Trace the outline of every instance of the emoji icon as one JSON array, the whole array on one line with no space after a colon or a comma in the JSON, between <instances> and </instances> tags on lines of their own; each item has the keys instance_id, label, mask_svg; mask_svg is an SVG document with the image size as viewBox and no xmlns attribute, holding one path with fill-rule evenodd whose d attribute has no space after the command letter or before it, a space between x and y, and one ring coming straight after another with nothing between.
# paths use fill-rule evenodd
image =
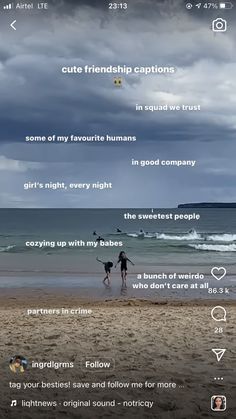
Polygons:
<instances>
[{"instance_id":1,"label":"emoji icon","mask_svg":"<svg viewBox=\"0 0 236 419\"><path fill-rule=\"evenodd\" d=\"M121 87L122 85L122 78L120 77L115 77L113 81L115 86L117 87Z\"/></svg>"}]
</instances>

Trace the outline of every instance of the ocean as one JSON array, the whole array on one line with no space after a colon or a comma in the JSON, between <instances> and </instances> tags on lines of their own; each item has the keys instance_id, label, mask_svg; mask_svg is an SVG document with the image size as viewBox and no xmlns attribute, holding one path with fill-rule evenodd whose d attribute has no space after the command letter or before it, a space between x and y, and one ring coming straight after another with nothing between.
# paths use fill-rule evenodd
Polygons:
<instances>
[{"instance_id":1,"label":"ocean","mask_svg":"<svg viewBox=\"0 0 236 419\"><path fill-rule=\"evenodd\" d=\"M0 271L2 279L0 287L16 286L15 278L21 284L37 283L45 284L45 277L61 276L65 277L64 285L74 281L73 274L86 279L88 285L88 278L102 278L104 273L103 267L97 260L117 262L119 252L123 249L135 266L128 264L128 274L134 278L141 273L174 272L202 272L209 276L212 266L224 266L231 283L236 272L236 209L201 209L195 210L165 209L26 209L0 209ZM124 214L130 213L138 215L147 213L158 214L190 214L194 212L200 215L200 219L192 221L184 220L130 220L124 219ZM96 243L97 248L77 245L88 241ZM98 235L102 237L106 244L113 242L114 246L104 246L102 242L97 242ZM119 276L119 267L112 271ZM38 244L35 248L31 243ZM64 282L60 279L57 284ZM39 243L44 246L38 248ZM60 246L64 241L64 247ZM81 279L80 284L85 281Z\"/></svg>"}]
</instances>

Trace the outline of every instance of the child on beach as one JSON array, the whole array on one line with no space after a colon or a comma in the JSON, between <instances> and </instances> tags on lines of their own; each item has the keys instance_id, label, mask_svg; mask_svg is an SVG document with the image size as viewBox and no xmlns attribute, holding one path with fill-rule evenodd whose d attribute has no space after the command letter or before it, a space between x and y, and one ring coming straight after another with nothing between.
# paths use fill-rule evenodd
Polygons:
<instances>
[{"instance_id":1,"label":"child on beach","mask_svg":"<svg viewBox=\"0 0 236 419\"><path fill-rule=\"evenodd\" d=\"M97 256L96 260L104 265L104 267L106 275L103 281L104 284L106 284L106 280L107 280L107 284L110 285L110 278L111 268L113 267L113 263L109 261L108 262L104 262L98 259L98 258Z\"/></svg>"},{"instance_id":2,"label":"child on beach","mask_svg":"<svg viewBox=\"0 0 236 419\"><path fill-rule=\"evenodd\" d=\"M121 251L118 257L118 260L115 266L116 267L119 262L120 264L121 270L122 286L125 287L126 287L127 271L127 262L130 262L134 267L134 263L127 257L125 252L123 251Z\"/></svg>"}]
</instances>

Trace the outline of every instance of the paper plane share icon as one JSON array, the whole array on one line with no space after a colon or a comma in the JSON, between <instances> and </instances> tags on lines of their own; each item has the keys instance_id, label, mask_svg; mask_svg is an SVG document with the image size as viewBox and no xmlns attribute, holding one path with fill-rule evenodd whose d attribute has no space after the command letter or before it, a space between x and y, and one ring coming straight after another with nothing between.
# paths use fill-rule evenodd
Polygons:
<instances>
[{"instance_id":1,"label":"paper plane share icon","mask_svg":"<svg viewBox=\"0 0 236 419\"><path fill-rule=\"evenodd\" d=\"M215 348L217 349L212 349L213 352L216 356L218 362L221 360L226 350L227 349L223 349Z\"/></svg>"}]
</instances>

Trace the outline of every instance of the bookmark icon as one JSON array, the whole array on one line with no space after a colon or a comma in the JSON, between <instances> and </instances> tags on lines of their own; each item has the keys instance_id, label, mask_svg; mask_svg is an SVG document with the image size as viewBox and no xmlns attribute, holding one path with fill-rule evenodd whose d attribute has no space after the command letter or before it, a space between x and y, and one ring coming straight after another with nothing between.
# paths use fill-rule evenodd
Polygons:
<instances>
[{"instance_id":1,"label":"bookmark icon","mask_svg":"<svg viewBox=\"0 0 236 419\"><path fill-rule=\"evenodd\" d=\"M212 349L213 352L216 356L218 362L221 360L226 350L227 349L223 349L217 348L216 349Z\"/></svg>"}]
</instances>

